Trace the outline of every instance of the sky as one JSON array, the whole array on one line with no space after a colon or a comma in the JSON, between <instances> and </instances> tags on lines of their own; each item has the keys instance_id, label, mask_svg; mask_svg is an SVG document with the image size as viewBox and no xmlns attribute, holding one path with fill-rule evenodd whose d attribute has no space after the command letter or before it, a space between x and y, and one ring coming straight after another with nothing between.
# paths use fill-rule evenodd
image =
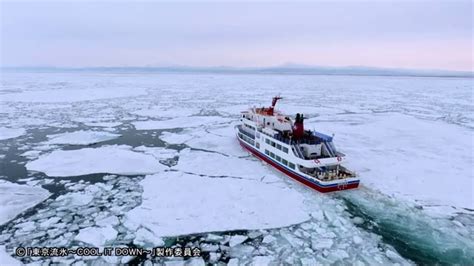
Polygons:
<instances>
[{"instance_id":1,"label":"sky","mask_svg":"<svg viewBox=\"0 0 474 266\"><path fill-rule=\"evenodd\" d=\"M435 0L391 1L302 1L282 2L260 1L215 2L111 1L26 1L0 0L0 66L50 66L63 67L132 66L224 66L247 67L275 66L285 64L294 64L318 66L364 66L417 69L436 69L472 71L473 29L472 22L473 18L471 1L458 0L448 1Z\"/></svg>"}]
</instances>

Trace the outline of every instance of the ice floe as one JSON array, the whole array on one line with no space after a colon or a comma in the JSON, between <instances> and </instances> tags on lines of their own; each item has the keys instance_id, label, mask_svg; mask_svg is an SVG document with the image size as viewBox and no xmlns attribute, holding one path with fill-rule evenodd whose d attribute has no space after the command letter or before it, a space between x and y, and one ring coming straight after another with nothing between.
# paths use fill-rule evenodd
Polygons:
<instances>
[{"instance_id":1,"label":"ice floe","mask_svg":"<svg viewBox=\"0 0 474 266\"><path fill-rule=\"evenodd\" d=\"M149 248L153 248L158 246L162 246L165 244L163 240L150 231L144 228L140 228L136 231L135 235L135 239L133 241L134 244L141 247Z\"/></svg>"},{"instance_id":2,"label":"ice floe","mask_svg":"<svg viewBox=\"0 0 474 266\"><path fill-rule=\"evenodd\" d=\"M86 145L111 140L119 137L122 135L106 132L95 131L87 130L79 130L81 131L70 132L58 134L50 135L46 136L50 139L45 144L60 144L81 145Z\"/></svg>"},{"instance_id":3,"label":"ice floe","mask_svg":"<svg viewBox=\"0 0 474 266\"><path fill-rule=\"evenodd\" d=\"M0 246L0 263L1 261L2 265L9 266L17 266L22 265L24 264L15 259L6 251L5 246Z\"/></svg>"},{"instance_id":4,"label":"ice floe","mask_svg":"<svg viewBox=\"0 0 474 266\"><path fill-rule=\"evenodd\" d=\"M70 193L59 196L56 200L58 201L62 201L65 205L66 206L77 207L87 205L91 202L93 198L93 194L91 194L83 192L73 192L75 193Z\"/></svg>"},{"instance_id":5,"label":"ice floe","mask_svg":"<svg viewBox=\"0 0 474 266\"><path fill-rule=\"evenodd\" d=\"M223 127L214 127L207 129L186 129L179 133L165 132L167 131L161 133L160 138L170 144L185 144L192 148L213 151L226 155L241 156L245 156L250 154L238 145L236 145L236 140L234 128L232 125L226 125Z\"/></svg>"},{"instance_id":6,"label":"ice floe","mask_svg":"<svg viewBox=\"0 0 474 266\"><path fill-rule=\"evenodd\" d=\"M102 247L110 243L117 238L117 231L110 225L106 225L102 227L97 227L99 226L85 228L80 230L78 235L75 238L76 241L80 241L91 245L95 247Z\"/></svg>"},{"instance_id":7,"label":"ice floe","mask_svg":"<svg viewBox=\"0 0 474 266\"><path fill-rule=\"evenodd\" d=\"M40 187L35 187L27 185L23 185L17 184L2 180L0 180L0 225L7 222L19 214L43 201L49 197L50 193L46 190Z\"/></svg>"},{"instance_id":8,"label":"ice floe","mask_svg":"<svg viewBox=\"0 0 474 266\"><path fill-rule=\"evenodd\" d=\"M137 130L154 130L162 129L185 128L189 128L201 126L205 125L206 126L228 122L229 120L222 117L214 116L191 116L189 117L180 117L166 120L152 121L153 120L147 121L143 121L133 122L133 124Z\"/></svg>"},{"instance_id":9,"label":"ice floe","mask_svg":"<svg viewBox=\"0 0 474 266\"><path fill-rule=\"evenodd\" d=\"M348 165L359 173L362 182L365 186L378 189L388 194L394 193L403 198L420 202L424 205L443 205L474 209L473 192L474 175L470 168L473 164L472 147L472 133L467 129L437 121L429 121L402 114L389 113L387 114L355 115L345 116L348 121L341 123L327 122L309 121L308 127L313 127L323 132L336 133L336 142L349 157Z\"/></svg>"},{"instance_id":10,"label":"ice floe","mask_svg":"<svg viewBox=\"0 0 474 266\"><path fill-rule=\"evenodd\" d=\"M9 93L3 94L0 101L15 102L42 102L46 103L65 102L72 102L87 101L107 99L113 98L130 97L142 95L146 94L146 89L138 88L131 89L129 88L117 88L113 89L108 88L98 88L90 89L82 88L80 89L65 89L25 91L14 93ZM113 93L109 93L112 89Z\"/></svg>"},{"instance_id":11,"label":"ice floe","mask_svg":"<svg viewBox=\"0 0 474 266\"><path fill-rule=\"evenodd\" d=\"M137 206L141 199L141 188L138 182L141 177L130 177L109 175L103 177L104 183L98 183L92 184L86 181L71 182L67 180L61 180L65 187L65 193L57 197L48 199L43 202L44 208L33 210L30 216L18 217L1 232L0 241L8 240L7 248L9 252L16 246L25 246L29 244L39 246L71 246L72 244L82 246L86 245L100 247L105 245L116 246L123 242L130 243L135 239L147 242L158 240L142 232L135 238L135 231L130 232L122 225L118 216ZM52 258L56 263L71 260L82 261L82 257L69 256ZM22 258L24 263L31 262L31 256ZM48 258L43 257L41 262L47 262Z\"/></svg>"},{"instance_id":12,"label":"ice floe","mask_svg":"<svg viewBox=\"0 0 474 266\"><path fill-rule=\"evenodd\" d=\"M206 197L211 199L212 192L194 197L210 182L212 187L233 186L235 182L279 186L298 191L305 207L317 208L310 212L310 221L284 228L212 232L212 234L180 235L180 238L160 237L126 213L142 204L157 207L150 202L156 197L142 194L141 177L108 175L95 175L94 183L66 179L46 179L53 186L65 186L58 197L51 197L26 214L17 217L3 226L0 245L6 245L6 255L13 254L14 246L68 246L86 245L74 239L82 231L84 234L91 230L104 235L97 243L110 243L113 246L124 245L153 246L164 242L173 246L197 246L209 251L202 258L184 260L179 258L146 258L160 265L203 265L229 263L229 265L250 265L251 263L287 264L288 265L407 265L413 263L402 257L417 259L424 256L429 262L415 261L416 264L469 264L472 261L473 212L465 209L472 198L471 185L473 111L472 113L472 79L416 78L399 78L400 77L282 76L282 75L134 75L133 81L128 76L112 75L114 81L105 81L108 75L27 73L21 75L4 75L0 111L3 119L0 125L8 128L28 128L28 136L23 133L18 140L25 143L18 147L18 154L11 147L0 147L1 152L21 155L30 160L60 147L34 142L51 128L103 127L98 130L128 131L123 134L135 133L128 123L137 123L136 128L165 130L179 127L159 135L167 144L183 144L195 150L183 150L182 153L145 143L141 147L126 147L129 152L149 157L160 167L157 176L179 175L173 171L186 171L185 179L196 178L195 183L183 186L184 192L172 185L170 192L145 182L148 191L162 194L166 203L171 198L170 207L179 214L188 211L187 202L199 205L195 211L211 218L217 214L202 209L205 203L212 207L229 202L209 204L205 200L202 205L192 203ZM362 187L354 192L322 195L304 187L263 165L240 150L233 137L232 122L248 107L268 105L269 97L281 92L281 87L292 90L276 107L288 114L305 113L308 128L336 134L336 145L349 155L349 166L358 171L362 179ZM84 258L70 255L67 258L30 258L21 259L24 264L116 264L129 262L133 257ZM87 168L84 173L108 170L115 159L100 150L94 152L95 164L105 167L90 167L79 160L90 160L77 152L78 159L63 167L64 173L76 175L76 168ZM426 217L427 209L447 205L451 212L449 219ZM137 88L149 88L145 97L115 98ZM155 230L163 220L166 229L171 226L174 217L151 217ZM45 184L36 177L43 175L29 172L20 182ZM193 218L176 223L175 228L193 228ZM6 167L14 169L25 158L9 160ZM179 165L161 168L160 162L170 159ZM247 187L231 202L240 202L240 197L249 198ZM255 200L269 196L260 187ZM401 208L406 197L415 203ZM20 88L42 90L12 93ZM234 219L242 228L246 220ZM228 172L219 169L219 166L230 168ZM125 158L117 163L130 164ZM431 178L440 186L431 186ZM5 261L0 247L0 261ZM10 98L10 102L4 101L3 94ZM168 121L145 121L170 118ZM85 95L76 95L80 89ZM101 91L97 96L91 90ZM238 189L240 185L226 189ZM40 101L51 101L51 103L39 103Z\"/></svg>"},{"instance_id":13,"label":"ice floe","mask_svg":"<svg viewBox=\"0 0 474 266\"><path fill-rule=\"evenodd\" d=\"M166 106L168 107L160 106L157 106L146 109L142 109L134 111L131 113L142 116L155 117L166 118L185 117L190 116L199 112L199 108L192 108L180 107L178 111L176 110L174 106Z\"/></svg>"},{"instance_id":14,"label":"ice floe","mask_svg":"<svg viewBox=\"0 0 474 266\"><path fill-rule=\"evenodd\" d=\"M26 130L22 128L14 128L0 127L0 140L5 140L7 139L16 138L25 134L26 132Z\"/></svg>"},{"instance_id":15,"label":"ice floe","mask_svg":"<svg viewBox=\"0 0 474 266\"><path fill-rule=\"evenodd\" d=\"M109 146L104 146L96 148L87 148L76 150L67 150L69 151L56 150L48 154L41 155L38 159L27 163L25 166L28 170L43 172L49 176L55 176L59 177L68 176L75 176L96 173L110 173L128 175L147 174L159 172L167 168L151 155L132 151L132 146L122 145L113 145Z\"/></svg>"},{"instance_id":16,"label":"ice floe","mask_svg":"<svg viewBox=\"0 0 474 266\"><path fill-rule=\"evenodd\" d=\"M280 178L275 176L276 173L271 168L267 168L259 161L255 159L251 160L232 156L228 156L217 153L192 150L188 149L184 149L180 151L178 164L172 167L172 168L183 172L214 177L230 177L257 180L265 182L277 182L283 180Z\"/></svg>"},{"instance_id":17,"label":"ice floe","mask_svg":"<svg viewBox=\"0 0 474 266\"><path fill-rule=\"evenodd\" d=\"M173 158L179 154L177 150L169 149L162 147L156 147L138 146L133 149L134 151L138 151L151 155L157 159L161 160Z\"/></svg>"},{"instance_id":18,"label":"ice floe","mask_svg":"<svg viewBox=\"0 0 474 266\"><path fill-rule=\"evenodd\" d=\"M166 142L170 144L183 144L192 139L196 137L193 133L194 131L190 129L185 129L179 133L164 131L161 133L160 138L161 139Z\"/></svg>"},{"instance_id":19,"label":"ice floe","mask_svg":"<svg viewBox=\"0 0 474 266\"><path fill-rule=\"evenodd\" d=\"M178 172L166 172L159 174L146 176L141 183L144 189L142 204L126 214L127 219L139 224L153 232L157 236L173 236L212 231L270 228L292 225L309 219L303 203L303 199L300 194L281 186L248 180L241 180L229 178L215 178L199 177ZM285 195L284 199L280 195Z\"/></svg>"},{"instance_id":20,"label":"ice floe","mask_svg":"<svg viewBox=\"0 0 474 266\"><path fill-rule=\"evenodd\" d=\"M37 158L41 153L41 150L29 150L29 151L22 153L21 156L31 159Z\"/></svg>"},{"instance_id":21,"label":"ice floe","mask_svg":"<svg viewBox=\"0 0 474 266\"><path fill-rule=\"evenodd\" d=\"M111 128L116 127L122 125L122 122L86 122L85 125L92 127L102 127Z\"/></svg>"}]
</instances>

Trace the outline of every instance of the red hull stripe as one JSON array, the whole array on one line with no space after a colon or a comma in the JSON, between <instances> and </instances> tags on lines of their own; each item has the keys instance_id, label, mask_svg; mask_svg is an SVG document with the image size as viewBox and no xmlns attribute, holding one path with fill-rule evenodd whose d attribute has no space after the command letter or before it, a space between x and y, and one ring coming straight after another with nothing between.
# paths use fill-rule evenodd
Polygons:
<instances>
[{"instance_id":1,"label":"red hull stripe","mask_svg":"<svg viewBox=\"0 0 474 266\"><path fill-rule=\"evenodd\" d=\"M242 141L238 138L240 144L254 155L264 161L268 163L280 171L299 182L320 192L329 192L357 188L359 184L359 181L351 181L346 184L342 185L341 184L327 185L320 184L313 182L282 166L277 163L252 147Z\"/></svg>"}]
</instances>

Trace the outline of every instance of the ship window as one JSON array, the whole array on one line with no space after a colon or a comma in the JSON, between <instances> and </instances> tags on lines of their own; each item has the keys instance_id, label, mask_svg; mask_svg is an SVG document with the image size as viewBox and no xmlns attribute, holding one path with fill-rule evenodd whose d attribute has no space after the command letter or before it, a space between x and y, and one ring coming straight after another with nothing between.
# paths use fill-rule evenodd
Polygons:
<instances>
[{"instance_id":1,"label":"ship window","mask_svg":"<svg viewBox=\"0 0 474 266\"><path fill-rule=\"evenodd\" d=\"M271 153L267 150L265 150L265 154L268 155Z\"/></svg>"},{"instance_id":2,"label":"ship window","mask_svg":"<svg viewBox=\"0 0 474 266\"><path fill-rule=\"evenodd\" d=\"M290 162L289 165L290 168L295 169L295 164L294 164Z\"/></svg>"},{"instance_id":3,"label":"ship window","mask_svg":"<svg viewBox=\"0 0 474 266\"><path fill-rule=\"evenodd\" d=\"M267 137L265 140L267 144L270 144L270 141Z\"/></svg>"},{"instance_id":4,"label":"ship window","mask_svg":"<svg viewBox=\"0 0 474 266\"><path fill-rule=\"evenodd\" d=\"M271 142L271 146L275 147L276 145L276 143L272 141Z\"/></svg>"},{"instance_id":5,"label":"ship window","mask_svg":"<svg viewBox=\"0 0 474 266\"><path fill-rule=\"evenodd\" d=\"M279 162L281 162L281 156L280 158L277 154L276 156L276 160Z\"/></svg>"},{"instance_id":6,"label":"ship window","mask_svg":"<svg viewBox=\"0 0 474 266\"><path fill-rule=\"evenodd\" d=\"M283 152L288 153L288 148L286 147L282 147Z\"/></svg>"},{"instance_id":7,"label":"ship window","mask_svg":"<svg viewBox=\"0 0 474 266\"><path fill-rule=\"evenodd\" d=\"M286 166L288 163L288 161L282 158L282 163Z\"/></svg>"},{"instance_id":8,"label":"ship window","mask_svg":"<svg viewBox=\"0 0 474 266\"><path fill-rule=\"evenodd\" d=\"M275 154L271 152L270 153L270 157L273 158L275 157Z\"/></svg>"},{"instance_id":9,"label":"ship window","mask_svg":"<svg viewBox=\"0 0 474 266\"><path fill-rule=\"evenodd\" d=\"M280 144L276 144L277 149L281 150L281 148L282 148Z\"/></svg>"},{"instance_id":10,"label":"ship window","mask_svg":"<svg viewBox=\"0 0 474 266\"><path fill-rule=\"evenodd\" d=\"M256 146L258 148L260 148L260 145L257 141Z\"/></svg>"},{"instance_id":11,"label":"ship window","mask_svg":"<svg viewBox=\"0 0 474 266\"><path fill-rule=\"evenodd\" d=\"M250 138L244 135L241 135L241 138L248 143L252 145L254 145L255 141Z\"/></svg>"}]
</instances>

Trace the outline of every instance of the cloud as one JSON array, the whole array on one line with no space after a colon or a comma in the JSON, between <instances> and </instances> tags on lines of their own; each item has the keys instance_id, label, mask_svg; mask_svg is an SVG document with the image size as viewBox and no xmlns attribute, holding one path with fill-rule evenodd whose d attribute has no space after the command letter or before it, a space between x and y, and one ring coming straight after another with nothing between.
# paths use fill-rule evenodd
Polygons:
<instances>
[{"instance_id":1,"label":"cloud","mask_svg":"<svg viewBox=\"0 0 474 266\"><path fill-rule=\"evenodd\" d=\"M261 66L283 63L288 61L315 65L373 65L401 67L422 67L460 69L471 68L470 55L472 47L471 1L439 2L354 2L350 1L278 3L262 2L215 3L211 2L188 3L130 2L72 2L2 2L1 39L1 65L116 66L159 64ZM405 56L415 56L411 60ZM430 53L431 57L421 55Z\"/></svg>"}]
</instances>

